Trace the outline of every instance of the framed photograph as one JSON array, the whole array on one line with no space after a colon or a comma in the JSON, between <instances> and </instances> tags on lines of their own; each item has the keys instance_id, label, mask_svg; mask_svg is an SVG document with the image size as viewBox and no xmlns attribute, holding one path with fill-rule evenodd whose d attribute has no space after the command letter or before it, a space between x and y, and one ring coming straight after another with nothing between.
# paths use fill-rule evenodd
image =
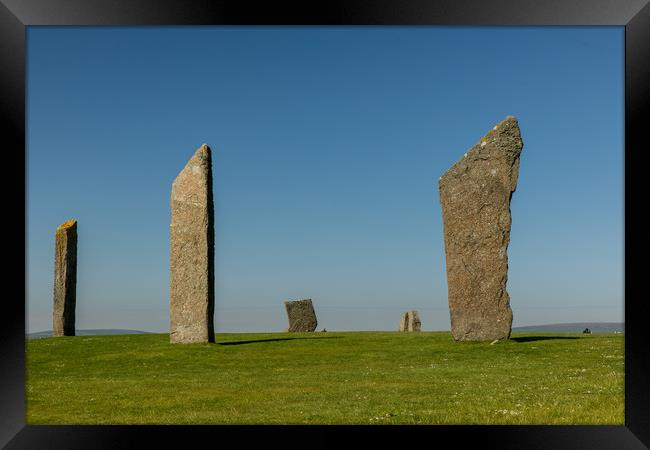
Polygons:
<instances>
[{"instance_id":1,"label":"framed photograph","mask_svg":"<svg viewBox=\"0 0 650 450\"><path fill-rule=\"evenodd\" d=\"M1 101L6 133L5 155L17 158L5 167L24 171L24 197L7 195L24 217L23 297L5 296L0 444L8 448L138 448L156 439L175 446L206 439L283 445L294 440L328 448L353 437L378 445L388 438L504 448L645 448L650 445L650 352L645 331L650 308L639 288L643 265L637 205L644 205L641 187L650 73L650 7L647 1L452 1L277 3L153 1L0 0Z\"/></svg>"}]
</instances>

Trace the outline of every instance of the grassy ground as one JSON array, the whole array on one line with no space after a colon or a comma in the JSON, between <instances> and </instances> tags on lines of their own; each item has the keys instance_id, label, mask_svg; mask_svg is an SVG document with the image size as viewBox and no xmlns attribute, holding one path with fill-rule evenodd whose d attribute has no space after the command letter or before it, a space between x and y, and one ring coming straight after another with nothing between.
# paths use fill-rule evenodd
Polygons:
<instances>
[{"instance_id":1,"label":"grassy ground","mask_svg":"<svg viewBox=\"0 0 650 450\"><path fill-rule=\"evenodd\" d=\"M294 333L216 334L217 344L169 345L168 335L81 336L38 339L27 341L27 424L460 424L624 424L624 339L622 334L513 334L512 341L497 343L455 343L448 332L399 333L395 332L319 332L299 334Z\"/></svg>"}]
</instances>

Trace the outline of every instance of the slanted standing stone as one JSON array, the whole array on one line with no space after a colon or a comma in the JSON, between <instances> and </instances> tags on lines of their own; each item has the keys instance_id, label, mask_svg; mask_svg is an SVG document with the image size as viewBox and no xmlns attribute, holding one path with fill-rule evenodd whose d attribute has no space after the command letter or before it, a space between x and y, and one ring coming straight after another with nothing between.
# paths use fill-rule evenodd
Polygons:
<instances>
[{"instance_id":1,"label":"slanted standing stone","mask_svg":"<svg viewBox=\"0 0 650 450\"><path fill-rule=\"evenodd\" d=\"M171 247L170 270L170 343L199 343L214 342L214 213L212 187L211 149L204 143L196 152L173 182L171 194L171 218L170 235Z\"/></svg>"},{"instance_id":2,"label":"slanted standing stone","mask_svg":"<svg viewBox=\"0 0 650 450\"><path fill-rule=\"evenodd\" d=\"M512 314L506 289L508 265L507 252L511 226L510 199L517 185L520 155L523 145L517 121L514 117L509 116L491 130L439 179L439 189L443 218L449 303L452 335L455 340L480 341L508 339L511 332Z\"/></svg>"},{"instance_id":3,"label":"slanted standing stone","mask_svg":"<svg viewBox=\"0 0 650 450\"><path fill-rule=\"evenodd\" d=\"M317 326L317 321L311 298L302 300L292 301L284 301L289 324L288 332L313 332Z\"/></svg>"},{"instance_id":4,"label":"slanted standing stone","mask_svg":"<svg viewBox=\"0 0 650 450\"><path fill-rule=\"evenodd\" d=\"M55 234L55 260L53 306L53 336L75 336L75 329L76 288L77 268L77 220L68 220L57 228Z\"/></svg>"},{"instance_id":5,"label":"slanted standing stone","mask_svg":"<svg viewBox=\"0 0 650 450\"><path fill-rule=\"evenodd\" d=\"M409 311L404 313L401 318L399 331L403 332L410 331L421 331L421 322L417 311L413 310L414 311Z\"/></svg>"}]
</instances>

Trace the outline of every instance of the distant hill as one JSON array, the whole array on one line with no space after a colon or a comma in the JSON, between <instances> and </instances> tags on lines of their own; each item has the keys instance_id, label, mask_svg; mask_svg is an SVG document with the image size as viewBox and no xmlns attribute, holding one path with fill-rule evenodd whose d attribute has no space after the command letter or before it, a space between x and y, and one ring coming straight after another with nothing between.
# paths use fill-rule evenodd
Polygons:
<instances>
[{"instance_id":1,"label":"distant hill","mask_svg":"<svg viewBox=\"0 0 650 450\"><path fill-rule=\"evenodd\" d=\"M110 335L133 334L151 334L148 332L138 330L120 329L88 329L86 330L76 330L76 335L80 336L99 335ZM27 339L43 338L52 336L52 330L47 330L33 333L29 333L26 335Z\"/></svg>"},{"instance_id":2,"label":"distant hill","mask_svg":"<svg viewBox=\"0 0 650 450\"><path fill-rule=\"evenodd\" d=\"M585 328L589 328L592 333L605 333L624 332L624 323L612 322L587 322L583 323L568 323L550 324L513 327L512 332L582 332Z\"/></svg>"},{"instance_id":3,"label":"distant hill","mask_svg":"<svg viewBox=\"0 0 650 450\"><path fill-rule=\"evenodd\" d=\"M513 332L557 332L580 333L587 327L594 333L605 333L624 332L624 323L614 322L582 322L580 323L570 323L548 324L515 327L511 328ZM102 335L144 334L150 334L152 333L139 330L119 329L87 329L85 330L76 330L77 336ZM26 334L27 339L43 338L52 336L51 330Z\"/></svg>"}]
</instances>

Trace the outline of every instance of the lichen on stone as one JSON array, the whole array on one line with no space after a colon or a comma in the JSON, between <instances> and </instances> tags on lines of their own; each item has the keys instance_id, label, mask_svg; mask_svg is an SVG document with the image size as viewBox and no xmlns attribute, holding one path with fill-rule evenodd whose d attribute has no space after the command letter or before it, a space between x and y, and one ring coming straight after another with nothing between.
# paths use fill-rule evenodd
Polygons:
<instances>
[{"instance_id":1,"label":"lichen on stone","mask_svg":"<svg viewBox=\"0 0 650 450\"><path fill-rule=\"evenodd\" d=\"M75 225L76 225L77 221L75 219L71 219L59 225L58 229L61 230L69 228Z\"/></svg>"}]
</instances>

